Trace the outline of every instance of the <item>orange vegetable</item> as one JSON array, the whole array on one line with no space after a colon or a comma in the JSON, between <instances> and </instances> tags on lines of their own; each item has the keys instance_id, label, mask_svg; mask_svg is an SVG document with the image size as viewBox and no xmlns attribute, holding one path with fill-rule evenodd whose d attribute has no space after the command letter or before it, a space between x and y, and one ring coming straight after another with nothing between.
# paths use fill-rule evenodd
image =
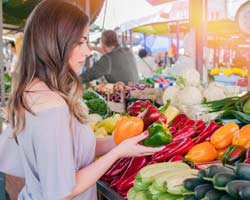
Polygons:
<instances>
[{"instance_id":1,"label":"orange vegetable","mask_svg":"<svg viewBox=\"0 0 250 200\"><path fill-rule=\"evenodd\" d=\"M223 149L217 149L217 158L218 160L222 160L223 156L226 151L228 147L227 147Z\"/></svg>"},{"instance_id":2,"label":"orange vegetable","mask_svg":"<svg viewBox=\"0 0 250 200\"><path fill-rule=\"evenodd\" d=\"M234 145L238 145L241 146L245 148L249 148L250 146L250 125L245 125L245 126L241 128L239 132L234 136L232 144L233 143Z\"/></svg>"},{"instance_id":3,"label":"orange vegetable","mask_svg":"<svg viewBox=\"0 0 250 200\"><path fill-rule=\"evenodd\" d=\"M198 144L192 147L189 151L185 157L186 158L196 163L197 162L206 162L213 161L217 156L217 152L214 146L209 142L205 142Z\"/></svg>"},{"instance_id":4,"label":"orange vegetable","mask_svg":"<svg viewBox=\"0 0 250 200\"><path fill-rule=\"evenodd\" d=\"M228 123L217 130L215 131L211 137L211 142L215 147L217 149L223 149L227 147L232 144L232 142L233 138L239 130L239 126L235 123L234 122L230 122Z\"/></svg>"},{"instance_id":5,"label":"orange vegetable","mask_svg":"<svg viewBox=\"0 0 250 200\"><path fill-rule=\"evenodd\" d=\"M118 144L122 142L124 140L138 135L142 133L144 125L143 121L141 118L135 117L129 117L123 116L117 123L116 127L114 131L114 140L116 144Z\"/></svg>"}]
</instances>

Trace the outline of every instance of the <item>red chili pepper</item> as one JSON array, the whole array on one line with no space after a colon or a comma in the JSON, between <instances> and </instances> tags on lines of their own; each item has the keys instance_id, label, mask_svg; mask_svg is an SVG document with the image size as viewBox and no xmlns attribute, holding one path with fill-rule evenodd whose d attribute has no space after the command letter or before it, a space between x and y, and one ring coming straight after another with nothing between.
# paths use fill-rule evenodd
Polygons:
<instances>
[{"instance_id":1,"label":"red chili pepper","mask_svg":"<svg viewBox=\"0 0 250 200\"><path fill-rule=\"evenodd\" d=\"M169 161L170 162L176 162L184 160L183 159L182 154L177 154L173 156Z\"/></svg>"},{"instance_id":2,"label":"red chili pepper","mask_svg":"<svg viewBox=\"0 0 250 200\"><path fill-rule=\"evenodd\" d=\"M173 147L168 151L165 152L161 154L158 152L152 156L152 160L159 162L166 161L170 159L173 156L180 153L180 154L184 154L185 153L193 146L193 142L191 138L185 138L185 139L174 142L174 147Z\"/></svg>"},{"instance_id":3,"label":"red chili pepper","mask_svg":"<svg viewBox=\"0 0 250 200\"><path fill-rule=\"evenodd\" d=\"M244 161L244 163L246 163L250 164L250 149L249 147L246 151L246 157Z\"/></svg>"},{"instance_id":4,"label":"red chili pepper","mask_svg":"<svg viewBox=\"0 0 250 200\"><path fill-rule=\"evenodd\" d=\"M130 116L137 116L145 110L145 109L151 105L151 102L148 100L145 101L139 100L135 102L128 106L127 111Z\"/></svg>"},{"instance_id":5,"label":"red chili pepper","mask_svg":"<svg viewBox=\"0 0 250 200\"><path fill-rule=\"evenodd\" d=\"M205 122L202 120L197 120L199 121L195 122L194 127L196 131L196 134L200 134L206 127Z\"/></svg>"},{"instance_id":6,"label":"red chili pepper","mask_svg":"<svg viewBox=\"0 0 250 200\"><path fill-rule=\"evenodd\" d=\"M132 175L126 179L124 179L118 183L116 189L119 191L126 191L130 189L132 186L133 188L133 184L135 179L136 173Z\"/></svg>"},{"instance_id":7,"label":"red chili pepper","mask_svg":"<svg viewBox=\"0 0 250 200\"><path fill-rule=\"evenodd\" d=\"M193 126L195 123L195 121L191 119L187 119L184 124L184 126L191 125L189 126Z\"/></svg>"},{"instance_id":8,"label":"red chili pepper","mask_svg":"<svg viewBox=\"0 0 250 200\"><path fill-rule=\"evenodd\" d=\"M176 116L173 121L173 126L177 128L177 124L178 124L180 120L185 119L187 120L189 118L184 114L180 114Z\"/></svg>"},{"instance_id":9,"label":"red chili pepper","mask_svg":"<svg viewBox=\"0 0 250 200\"><path fill-rule=\"evenodd\" d=\"M147 165L147 160L145 156L141 156L143 157L136 157L132 158L128 166L126 171L124 172L119 181L119 183L117 183L117 189L120 190L125 191L131 185L132 179L134 180L135 175L136 175L139 170L146 165ZM131 178L132 176L133 178Z\"/></svg>"},{"instance_id":10,"label":"red chili pepper","mask_svg":"<svg viewBox=\"0 0 250 200\"><path fill-rule=\"evenodd\" d=\"M176 133L175 133L173 137L173 141L175 141L186 138L191 137L191 138L195 136L196 134L196 132L192 126L188 125L186 126L182 129Z\"/></svg>"},{"instance_id":11,"label":"red chili pepper","mask_svg":"<svg viewBox=\"0 0 250 200\"><path fill-rule=\"evenodd\" d=\"M207 127L201 132L196 140L194 140L194 143L197 144L202 142L205 141L206 138L211 137L211 136L217 129L221 127L221 125L216 123L217 122L211 121Z\"/></svg>"},{"instance_id":12,"label":"red chili pepper","mask_svg":"<svg viewBox=\"0 0 250 200\"><path fill-rule=\"evenodd\" d=\"M177 129L175 127L171 126L168 127L168 128L172 135L174 135L176 133Z\"/></svg>"},{"instance_id":13,"label":"red chili pepper","mask_svg":"<svg viewBox=\"0 0 250 200\"><path fill-rule=\"evenodd\" d=\"M113 180L112 180L110 184L110 188L115 188L119 182L120 180L120 176L115 177Z\"/></svg>"},{"instance_id":14,"label":"red chili pepper","mask_svg":"<svg viewBox=\"0 0 250 200\"><path fill-rule=\"evenodd\" d=\"M127 195L128 191L118 191L118 194L123 197L125 198L123 199L127 199Z\"/></svg>"},{"instance_id":15,"label":"red chili pepper","mask_svg":"<svg viewBox=\"0 0 250 200\"><path fill-rule=\"evenodd\" d=\"M183 118L179 120L180 121L176 123L175 127L178 131L179 130L185 127L186 126L184 126L186 122L188 119L189 118Z\"/></svg>"},{"instance_id":16,"label":"red chili pepper","mask_svg":"<svg viewBox=\"0 0 250 200\"><path fill-rule=\"evenodd\" d=\"M165 123L167 122L167 119L164 113L168 107L170 103L169 100L164 106L159 109L158 110L155 106L151 105L144 111L138 116L143 119L144 123L144 129L145 129L150 125L156 121L159 120Z\"/></svg>"},{"instance_id":17,"label":"red chili pepper","mask_svg":"<svg viewBox=\"0 0 250 200\"><path fill-rule=\"evenodd\" d=\"M131 160L131 158L122 158L120 159L114 164L113 165L105 174L104 176L112 177L117 176L121 174L125 171Z\"/></svg>"},{"instance_id":18,"label":"red chili pepper","mask_svg":"<svg viewBox=\"0 0 250 200\"><path fill-rule=\"evenodd\" d=\"M152 155L151 160L153 161L157 161L153 159L159 156L168 152L176 146L179 142L179 141L176 142L172 142L166 145L165 148L160 151L155 153L155 154Z\"/></svg>"}]
</instances>

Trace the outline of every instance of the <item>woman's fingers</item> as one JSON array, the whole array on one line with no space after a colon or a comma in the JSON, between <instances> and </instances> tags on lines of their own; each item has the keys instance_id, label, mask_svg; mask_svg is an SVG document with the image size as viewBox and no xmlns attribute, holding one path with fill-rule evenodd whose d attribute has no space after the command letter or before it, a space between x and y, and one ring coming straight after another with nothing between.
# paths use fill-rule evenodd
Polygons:
<instances>
[{"instance_id":1,"label":"woman's fingers","mask_svg":"<svg viewBox=\"0 0 250 200\"><path fill-rule=\"evenodd\" d=\"M149 153L152 154L160 151L166 147L162 146L164 147L147 147L140 145L139 146L141 147L138 147L142 150L140 151L147 154Z\"/></svg>"},{"instance_id":2,"label":"woman's fingers","mask_svg":"<svg viewBox=\"0 0 250 200\"><path fill-rule=\"evenodd\" d=\"M140 134L140 135L133 137L133 140L137 143L138 143L146 138L147 138L147 137L149 134L148 130L145 130L145 131Z\"/></svg>"}]
</instances>

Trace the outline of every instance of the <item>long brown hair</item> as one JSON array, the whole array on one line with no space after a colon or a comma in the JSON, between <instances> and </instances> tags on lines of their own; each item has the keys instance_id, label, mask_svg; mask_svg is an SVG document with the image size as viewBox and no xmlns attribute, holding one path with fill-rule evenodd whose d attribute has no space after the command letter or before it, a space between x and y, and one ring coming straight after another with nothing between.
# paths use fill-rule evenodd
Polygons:
<instances>
[{"instance_id":1,"label":"long brown hair","mask_svg":"<svg viewBox=\"0 0 250 200\"><path fill-rule=\"evenodd\" d=\"M37 78L46 83L51 90L59 93L65 100L68 105L71 115L76 117L82 124L85 120L85 113L81 108L81 103L80 99L83 91L83 87L76 74L70 67L68 62L70 54L73 48L78 44L84 29L88 24L88 18L81 9L65 0L45 0L40 3L33 11L27 21L24 33L23 43L18 65L16 69L16 74L13 78L12 87L8 104L8 119L13 129L13 134L16 140L17 133L23 130L25 126L25 110L33 114L34 114L24 98L25 90L34 78Z\"/></svg>"}]
</instances>

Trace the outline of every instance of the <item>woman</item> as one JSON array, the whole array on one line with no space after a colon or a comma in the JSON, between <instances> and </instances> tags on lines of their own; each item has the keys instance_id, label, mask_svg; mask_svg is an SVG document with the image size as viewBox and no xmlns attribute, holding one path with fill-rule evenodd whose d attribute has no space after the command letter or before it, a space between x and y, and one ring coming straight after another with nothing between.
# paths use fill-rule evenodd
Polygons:
<instances>
[{"instance_id":1,"label":"woman","mask_svg":"<svg viewBox=\"0 0 250 200\"><path fill-rule=\"evenodd\" d=\"M116 160L122 157L148 155L160 150L162 148L148 148L137 144L146 137L147 133L127 140L116 146L111 139L96 141L91 129L85 125L85 114L81 106L81 95L83 91L78 75L85 59L90 53L87 45L88 33L88 17L76 6L61 0L48 0L40 3L35 9L28 20L25 29L21 56L14 80L8 106L8 118L11 126L0 137L0 171L11 174L25 177L25 186L19 194L18 200L57 200L61 199L88 200L93 200L97 199L95 183L111 166ZM106 154L94 162L95 155L101 155ZM10 134L14 135L10 138Z\"/></svg>"}]
</instances>

